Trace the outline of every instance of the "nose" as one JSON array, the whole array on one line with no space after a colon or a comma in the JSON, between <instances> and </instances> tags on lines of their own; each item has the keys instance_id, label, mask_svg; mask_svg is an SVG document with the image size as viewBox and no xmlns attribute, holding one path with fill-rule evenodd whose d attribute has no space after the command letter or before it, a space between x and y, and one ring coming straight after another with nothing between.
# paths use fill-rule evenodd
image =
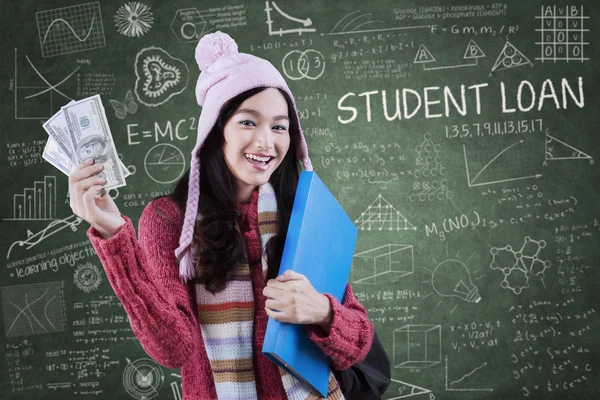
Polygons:
<instances>
[{"instance_id":1,"label":"nose","mask_svg":"<svg viewBox=\"0 0 600 400\"><path fill-rule=\"evenodd\" d=\"M271 129L270 125L266 124L259 128L255 130L254 144L257 148L266 149L272 149L274 145L273 138L273 133Z\"/></svg>"}]
</instances>

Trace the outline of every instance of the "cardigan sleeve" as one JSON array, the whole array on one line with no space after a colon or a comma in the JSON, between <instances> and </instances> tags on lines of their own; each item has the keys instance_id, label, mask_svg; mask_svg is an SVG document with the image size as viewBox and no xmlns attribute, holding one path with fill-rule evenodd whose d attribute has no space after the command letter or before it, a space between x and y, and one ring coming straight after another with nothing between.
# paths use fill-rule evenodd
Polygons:
<instances>
[{"instance_id":1,"label":"cardigan sleeve","mask_svg":"<svg viewBox=\"0 0 600 400\"><path fill-rule=\"evenodd\" d=\"M363 360L369 352L374 333L374 327L367 314L365 309L355 296L348 282L341 304L333 295L325 294L329 299L333 312L333 318L329 332L326 336L317 325L307 325L309 337L331 359L332 367L338 370L343 370Z\"/></svg>"},{"instance_id":2,"label":"cardigan sleeve","mask_svg":"<svg viewBox=\"0 0 600 400\"><path fill-rule=\"evenodd\" d=\"M161 365L170 368L181 368L194 352L196 344L201 343L201 334L192 303L191 288L180 280L174 251L178 244L179 233L181 228L178 218L179 212L174 202L166 198L160 198L150 202L145 208L138 223L139 237L138 242L131 220L125 216L126 223L117 234L106 240L92 227L88 230L87 234L104 267L108 280L127 313L132 330L148 355Z\"/></svg>"}]
</instances>

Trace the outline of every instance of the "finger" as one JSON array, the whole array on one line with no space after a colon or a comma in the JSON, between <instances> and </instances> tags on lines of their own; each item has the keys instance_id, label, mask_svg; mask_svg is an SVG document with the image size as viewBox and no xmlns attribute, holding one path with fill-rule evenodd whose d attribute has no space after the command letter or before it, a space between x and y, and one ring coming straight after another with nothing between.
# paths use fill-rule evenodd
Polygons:
<instances>
[{"instance_id":1,"label":"finger","mask_svg":"<svg viewBox=\"0 0 600 400\"><path fill-rule=\"evenodd\" d=\"M307 280L307 279L304 275L294 271L290 270L286 270L283 274L281 274L275 278L279 281L282 282L290 280Z\"/></svg>"},{"instance_id":2,"label":"finger","mask_svg":"<svg viewBox=\"0 0 600 400\"><path fill-rule=\"evenodd\" d=\"M284 297L285 296L285 292L283 290L271 287L264 286L263 290L263 294L266 298L275 299L280 299Z\"/></svg>"},{"instance_id":3,"label":"finger","mask_svg":"<svg viewBox=\"0 0 600 400\"><path fill-rule=\"evenodd\" d=\"M279 322L289 322L289 318L286 313L280 311L276 311L271 309L267 307L265 307L265 311L268 316L273 319Z\"/></svg>"},{"instance_id":4,"label":"finger","mask_svg":"<svg viewBox=\"0 0 600 400\"><path fill-rule=\"evenodd\" d=\"M103 164L96 164L92 165L90 164L86 165L84 164L80 164L84 167L79 169L73 172L69 178L69 182L73 184L77 183L82 180L90 177L96 175L103 170L104 166Z\"/></svg>"},{"instance_id":5,"label":"finger","mask_svg":"<svg viewBox=\"0 0 600 400\"><path fill-rule=\"evenodd\" d=\"M284 282L280 282L280 281L274 279L270 279L267 283L267 285L266 286L271 288L276 289L284 290L285 288Z\"/></svg>"},{"instance_id":6,"label":"finger","mask_svg":"<svg viewBox=\"0 0 600 400\"><path fill-rule=\"evenodd\" d=\"M89 188L95 185L99 185L101 186L105 184L106 183L106 179L102 177L96 176L95 175L88 178L84 179L80 181L76 184L74 185L77 191L81 194L82 192L86 192Z\"/></svg>"},{"instance_id":7,"label":"finger","mask_svg":"<svg viewBox=\"0 0 600 400\"><path fill-rule=\"evenodd\" d=\"M91 185L83 195L83 204L86 211L86 215L91 216L95 215L95 208L97 207L95 203L95 199L96 197L102 189L102 185Z\"/></svg>"},{"instance_id":8,"label":"finger","mask_svg":"<svg viewBox=\"0 0 600 400\"><path fill-rule=\"evenodd\" d=\"M274 310L281 310L284 306L284 305L281 301L273 299L267 299L265 303L266 308L268 308Z\"/></svg>"}]
</instances>

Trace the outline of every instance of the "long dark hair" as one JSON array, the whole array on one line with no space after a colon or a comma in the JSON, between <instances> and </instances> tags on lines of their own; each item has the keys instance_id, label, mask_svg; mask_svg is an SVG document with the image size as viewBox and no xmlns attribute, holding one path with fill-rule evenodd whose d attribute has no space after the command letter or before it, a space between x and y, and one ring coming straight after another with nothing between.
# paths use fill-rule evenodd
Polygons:
<instances>
[{"instance_id":1,"label":"long dark hair","mask_svg":"<svg viewBox=\"0 0 600 400\"><path fill-rule=\"evenodd\" d=\"M214 293L223 289L236 267L246 262L246 246L243 235L237 228L240 216L236 203L235 180L226 163L223 152L225 141L223 132L226 123L245 100L266 89L266 86L248 90L232 98L222 106L217 121L207 137L199 152L200 162L200 183L201 193L199 201L198 212L202 217L196 221L193 243L199 254L197 262L202 264L202 273L193 280L204 285L208 290ZM300 130L291 99L283 90L279 89L286 101L288 106L290 145L285 157L269 179L276 193L278 212L278 233L267 242L266 250L268 269L266 280L274 278L278 272L292 207L299 176L300 166L297 153ZM187 202L189 170L176 184L170 196L175 200L184 216Z\"/></svg>"}]
</instances>

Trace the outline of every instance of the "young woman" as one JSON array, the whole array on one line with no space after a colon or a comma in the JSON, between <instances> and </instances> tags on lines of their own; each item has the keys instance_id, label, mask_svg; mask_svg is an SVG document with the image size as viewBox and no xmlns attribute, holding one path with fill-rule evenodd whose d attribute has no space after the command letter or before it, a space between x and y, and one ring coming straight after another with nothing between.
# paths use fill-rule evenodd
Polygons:
<instances>
[{"instance_id":1,"label":"young woman","mask_svg":"<svg viewBox=\"0 0 600 400\"><path fill-rule=\"evenodd\" d=\"M75 214L92 224L87 233L105 269L108 279L128 314L132 329L149 356L168 368L181 368L183 399L318 399L323 398L294 377L278 367L261 353L268 317L284 322L305 325L309 336L331 360L332 369L343 370L362 360L369 351L374 332L365 310L355 297L348 283L342 304L330 295L318 293L303 275L289 271L277 276L284 240L299 176L300 160L307 170L312 168L291 92L277 69L266 60L237 51L237 45L228 35L218 32L201 38L196 50L196 59L201 70L196 89L198 103L203 107L190 169L170 195L153 200L144 210L139 221L139 240L129 218L121 214L110 196L98 196L105 181L97 176L103 166L89 161L79 166L69 179L71 206ZM344 398L334 376L330 373L328 400Z\"/></svg>"}]
</instances>

